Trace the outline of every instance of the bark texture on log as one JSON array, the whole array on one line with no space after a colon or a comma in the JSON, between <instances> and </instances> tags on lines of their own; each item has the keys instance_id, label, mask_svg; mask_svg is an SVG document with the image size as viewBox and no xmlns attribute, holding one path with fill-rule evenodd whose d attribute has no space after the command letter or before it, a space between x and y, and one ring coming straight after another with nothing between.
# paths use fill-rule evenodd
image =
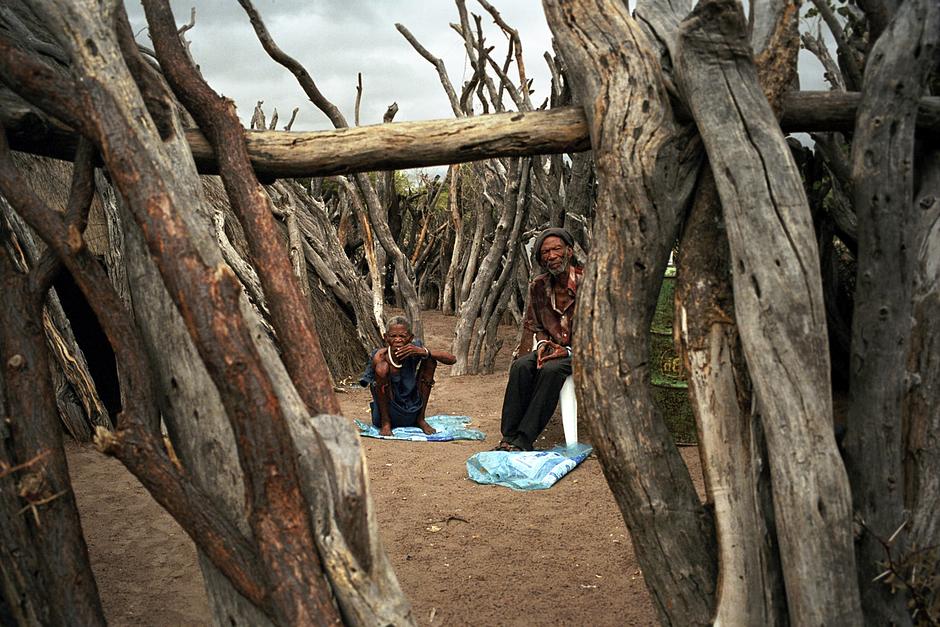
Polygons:
<instances>
[{"instance_id":1,"label":"bark texture on log","mask_svg":"<svg viewBox=\"0 0 940 627\"><path fill-rule=\"evenodd\" d=\"M786 602L776 536L766 444L759 414L753 404L751 385L736 323L731 278L731 255L714 177L709 169L702 173L679 247L676 298L676 331L689 374L689 389L697 421L701 454L708 498L714 505L719 557L719 572L715 624L787 624ZM776 104L796 73L798 6L788 1L755 5L752 15L758 14L752 26L752 46L758 54L757 64L762 86L771 103Z\"/></svg>"},{"instance_id":2,"label":"bark texture on log","mask_svg":"<svg viewBox=\"0 0 940 627\"><path fill-rule=\"evenodd\" d=\"M3 287L2 309L0 313L0 362L2 368L4 437L0 438L0 475L3 509L0 525L4 548L0 554L0 584L7 599L27 625L32 618L42 624L73 624L104 625L105 621L87 551L70 482L49 368L50 362L41 320L43 296L48 284L39 291L30 287L30 278L16 270L9 254L0 251L0 281Z\"/></svg>"},{"instance_id":3,"label":"bark texture on log","mask_svg":"<svg viewBox=\"0 0 940 627\"><path fill-rule=\"evenodd\" d=\"M724 212L731 247L736 317L763 421L770 458L777 529L790 614L796 624L851 624L860 621L860 606L854 574L851 527L851 495L833 437L828 355L818 256L809 210L799 175L783 136L759 84L740 7L734 0L703 0L681 26L676 63L678 83L690 99L690 105L706 147Z\"/></svg>"},{"instance_id":4,"label":"bark texture on log","mask_svg":"<svg viewBox=\"0 0 940 627\"><path fill-rule=\"evenodd\" d=\"M906 521L902 452L902 402L908 391L906 356L911 334L913 284L918 264L915 227L920 226L914 205L914 147L916 107L936 62L937 47L940 42L940 5L931 0L907 0L873 47L865 73L863 92L852 149L855 211L858 216L858 265L853 320L850 377L851 397L845 446L847 467L854 494L853 505L864 526L857 548L858 578L867 625L911 624L904 597L876 578L884 569L884 544ZM895 537L894 547L904 552L906 534Z\"/></svg>"},{"instance_id":5,"label":"bark texture on log","mask_svg":"<svg viewBox=\"0 0 940 627\"><path fill-rule=\"evenodd\" d=\"M317 543L346 625L411 625L415 623L409 603L403 594L381 543L375 510L372 506L365 456L359 443L360 437L348 418L331 415L320 415L292 423L292 434L300 454L299 463L301 471L308 480L304 482L304 490L313 520ZM324 476L331 476L331 481L313 480Z\"/></svg>"},{"instance_id":6,"label":"bark texture on log","mask_svg":"<svg viewBox=\"0 0 940 627\"><path fill-rule=\"evenodd\" d=\"M937 514L936 504L940 489L940 401L935 393L940 387L940 299L940 150L932 150L923 163L924 173L913 211L920 214L913 232L920 234L920 241L913 249L915 259L913 320L908 367L911 388L904 411L907 433L906 449L911 467L906 478L906 506L913 511L909 547L913 552L934 547L935 562L940 560L940 518Z\"/></svg>"},{"instance_id":7,"label":"bark texture on log","mask_svg":"<svg viewBox=\"0 0 940 627\"><path fill-rule=\"evenodd\" d=\"M630 531L637 554L661 621L665 624L710 624L715 592L715 558L712 521L699 502L689 475L651 398L649 365L649 329L665 266L700 163L697 141L674 121L657 59L646 37L621 3L597 1L561 2L544 1L547 19L572 76L576 98L585 104L597 170L597 211L592 248L578 300L574 372L594 441L608 481Z\"/></svg>"},{"instance_id":8,"label":"bark texture on log","mask_svg":"<svg viewBox=\"0 0 940 627\"><path fill-rule=\"evenodd\" d=\"M753 412L751 385L736 323L731 282L731 257L714 179L709 171L702 174L679 246L677 269L675 331L680 337L679 344L689 378L689 391L698 427L699 445L708 500L714 504L719 573L714 619L716 624L741 625L764 625L787 624L785 600L773 520L767 452L759 413Z\"/></svg>"},{"instance_id":9,"label":"bark texture on log","mask_svg":"<svg viewBox=\"0 0 940 627\"><path fill-rule=\"evenodd\" d=\"M0 221L0 281L5 296L0 313L0 406L4 419L0 424L0 603L8 615L19 624L39 625L62 620L49 597L51 588L45 567L48 561L37 552L23 508L26 503L20 493L23 480L31 477L34 484L41 486L42 474L31 471L31 467L43 463L50 451L39 458L19 460L12 440L22 428L30 428L29 424L15 424L9 411L19 409L28 401L15 396L21 393L22 370L31 375L38 365L32 355L26 355L14 345L8 347L6 335L10 332L24 332L17 323L17 318L10 318L7 308L12 305L14 315L18 317L27 309L26 302L18 299L25 290L25 278L20 276L14 260L17 253L12 245L6 225ZM25 338L21 336L18 340L21 344Z\"/></svg>"},{"instance_id":10,"label":"bark texture on log","mask_svg":"<svg viewBox=\"0 0 940 627\"><path fill-rule=\"evenodd\" d=\"M7 470L18 466L8 447L9 429L0 426L0 435L3 441L0 447L0 463L5 470L0 477L0 561L0 610L17 624L37 625L49 620L47 615L52 607L45 594L47 588L41 576L40 557L31 550L32 540L27 531L25 519L21 517L22 500L19 496L15 479ZM4 402L4 379L0 376L0 402Z\"/></svg>"}]
</instances>

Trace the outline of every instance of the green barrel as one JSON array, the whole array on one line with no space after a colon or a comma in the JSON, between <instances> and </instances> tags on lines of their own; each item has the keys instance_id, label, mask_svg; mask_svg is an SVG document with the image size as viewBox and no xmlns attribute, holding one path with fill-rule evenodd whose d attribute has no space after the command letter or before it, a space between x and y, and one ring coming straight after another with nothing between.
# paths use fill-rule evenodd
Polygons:
<instances>
[{"instance_id":1,"label":"green barrel","mask_svg":"<svg viewBox=\"0 0 940 627\"><path fill-rule=\"evenodd\" d=\"M675 276L673 268L669 268L664 279L650 331L650 360L653 397L676 443L697 443L697 436L694 417L689 399L686 372L674 346L673 331Z\"/></svg>"}]
</instances>

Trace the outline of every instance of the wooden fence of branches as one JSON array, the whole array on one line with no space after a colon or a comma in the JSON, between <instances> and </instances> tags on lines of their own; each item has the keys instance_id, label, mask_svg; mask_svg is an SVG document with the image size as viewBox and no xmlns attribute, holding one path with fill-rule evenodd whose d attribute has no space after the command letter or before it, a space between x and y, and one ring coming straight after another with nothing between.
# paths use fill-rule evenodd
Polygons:
<instances>
[{"instance_id":1,"label":"wooden fence of branches","mask_svg":"<svg viewBox=\"0 0 940 627\"><path fill-rule=\"evenodd\" d=\"M633 14L617 0L544 0L557 49L544 57L552 77L548 102L534 107L519 33L485 0L479 16L458 0L456 31L474 73L458 90L441 62L401 24L399 32L436 69L455 120L394 124L395 104L376 126L352 126L298 61L279 48L249 0L239 0L266 52L289 72L337 130L289 134L264 121L260 102L247 132L227 102L203 80L183 38L196 21L178 28L166 0L143 0L154 50L136 44L121 2L8 0L0 11L0 358L0 567L3 608L20 624L104 623L65 466L61 427L121 460L194 540L217 622L239 624L413 624L413 616L379 540L358 436L339 412L333 388L379 342L387 301L404 309L420 333L422 307L457 314L454 374L490 371L500 348L496 325L521 316L532 270L526 243L544 226L567 225L587 262L574 347L579 403L663 624L930 624L938 621L940 450L940 288L940 107L937 61L940 9L934 0L866 0L857 4L815 0L801 33L798 1L753 1L747 19L735 0L638 0ZM678 242L675 326L700 437L707 500L701 503L650 393L648 332L667 260ZM116 394L101 391L61 293L78 290L109 343ZM832 92L794 91L799 46L820 58ZM445 164L447 175L408 179L398 169ZM841 450L835 439L833 396L847 406ZM499 55L484 35L484 14L508 47ZM813 150L785 138L790 131L813 132ZM825 44L823 24L837 43L834 58ZM70 167L20 153L66 158Z\"/></svg>"}]
</instances>

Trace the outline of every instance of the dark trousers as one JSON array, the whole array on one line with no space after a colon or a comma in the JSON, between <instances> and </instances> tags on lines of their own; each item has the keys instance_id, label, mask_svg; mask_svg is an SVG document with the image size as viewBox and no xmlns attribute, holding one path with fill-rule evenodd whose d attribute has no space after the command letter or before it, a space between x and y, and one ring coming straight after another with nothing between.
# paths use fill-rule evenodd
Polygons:
<instances>
[{"instance_id":1,"label":"dark trousers","mask_svg":"<svg viewBox=\"0 0 940 627\"><path fill-rule=\"evenodd\" d=\"M556 407L561 389L566 377L572 373L571 358L567 357L546 362L541 369L537 369L536 352L531 352L515 360L511 367L502 410L501 432L504 440L526 450L531 450L536 439L546 426Z\"/></svg>"}]
</instances>

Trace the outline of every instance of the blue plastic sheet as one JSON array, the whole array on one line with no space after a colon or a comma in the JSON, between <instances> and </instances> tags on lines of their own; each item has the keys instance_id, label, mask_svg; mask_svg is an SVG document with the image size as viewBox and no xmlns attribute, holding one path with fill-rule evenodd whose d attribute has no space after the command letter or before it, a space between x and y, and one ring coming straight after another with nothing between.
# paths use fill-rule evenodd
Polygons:
<instances>
[{"instance_id":1,"label":"blue plastic sheet","mask_svg":"<svg viewBox=\"0 0 940 627\"><path fill-rule=\"evenodd\" d=\"M467 468L470 479L481 484L501 485L516 490L536 490L549 488L578 465L592 453L592 447L579 443L568 446L561 445L549 450L525 452L488 451L475 454L468 459Z\"/></svg>"},{"instance_id":2,"label":"blue plastic sheet","mask_svg":"<svg viewBox=\"0 0 940 627\"><path fill-rule=\"evenodd\" d=\"M470 417L466 416L436 415L426 419L429 425L438 432L430 435L426 434L418 427L401 427L392 429L392 436L383 436L379 434L379 429L371 424L356 420L361 436L384 439L437 442L459 440L485 440L485 434L479 430L466 427L471 421Z\"/></svg>"}]
</instances>

